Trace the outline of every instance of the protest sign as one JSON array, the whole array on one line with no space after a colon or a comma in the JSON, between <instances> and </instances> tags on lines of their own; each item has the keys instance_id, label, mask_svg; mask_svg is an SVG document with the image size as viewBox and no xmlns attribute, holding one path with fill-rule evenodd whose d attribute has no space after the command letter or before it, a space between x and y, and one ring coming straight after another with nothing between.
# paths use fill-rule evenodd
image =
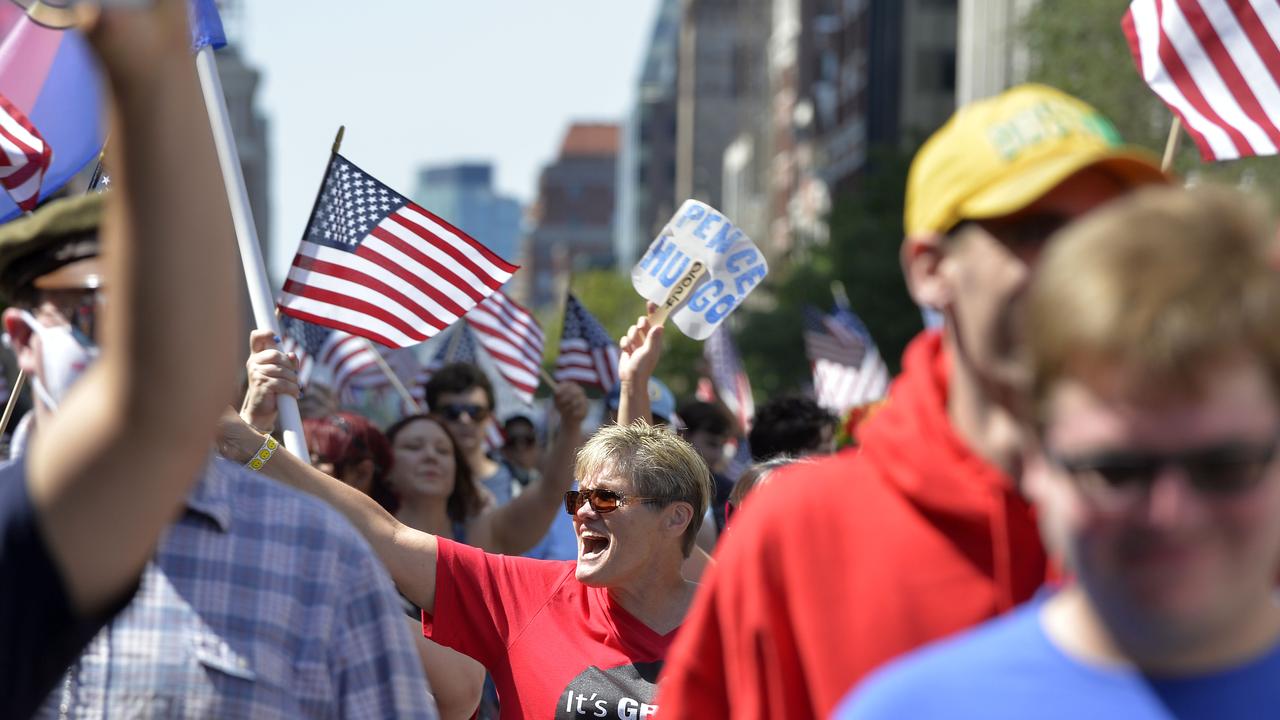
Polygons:
<instances>
[{"instance_id":1,"label":"protest sign","mask_svg":"<svg viewBox=\"0 0 1280 720\"><path fill-rule=\"evenodd\" d=\"M632 283L639 294L660 307L654 314L654 321L664 322L668 314L679 329L693 339L705 340L760 282L766 276L768 269L764 256L747 235L719 212L707 204L692 199L685 202L632 270Z\"/></svg>"}]
</instances>

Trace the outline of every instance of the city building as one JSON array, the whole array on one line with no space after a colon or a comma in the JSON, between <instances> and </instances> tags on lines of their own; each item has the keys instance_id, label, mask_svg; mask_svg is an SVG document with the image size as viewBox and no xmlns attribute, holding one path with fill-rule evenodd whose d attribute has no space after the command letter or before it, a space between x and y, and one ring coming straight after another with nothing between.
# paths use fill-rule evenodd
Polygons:
<instances>
[{"instance_id":1,"label":"city building","mask_svg":"<svg viewBox=\"0 0 1280 720\"><path fill-rule=\"evenodd\" d=\"M994 95L1026 79L1029 57L1028 49L1017 40L1016 28L1019 21L1037 0L960 0L959 4L956 97L957 106Z\"/></svg>"},{"instance_id":2,"label":"city building","mask_svg":"<svg viewBox=\"0 0 1280 720\"><path fill-rule=\"evenodd\" d=\"M568 273L582 270L614 268L614 216L620 131L618 124L578 122L571 125L564 136L556 160L541 172L537 200L529 213L530 231L526 239L524 283L516 294L537 308L560 301L559 293Z\"/></svg>"},{"instance_id":3,"label":"city building","mask_svg":"<svg viewBox=\"0 0 1280 720\"><path fill-rule=\"evenodd\" d=\"M247 64L235 41L243 36L244 24L241 19L242 12L239 0L218 0L218 4L230 44L215 53L219 78L221 82L236 143L255 226L264 257L272 257L272 243L282 240L271 237L269 122L255 103L262 76L259 70Z\"/></svg>"},{"instance_id":4,"label":"city building","mask_svg":"<svg viewBox=\"0 0 1280 720\"><path fill-rule=\"evenodd\" d=\"M522 210L518 201L498 194L493 185L493 167L487 161L427 167L419 172L414 198L422 206L468 234L508 261L521 265L520 248Z\"/></svg>"},{"instance_id":5,"label":"city building","mask_svg":"<svg viewBox=\"0 0 1280 720\"><path fill-rule=\"evenodd\" d=\"M681 0L659 0L658 11L642 63L633 106L623 128L623 138L618 165L617 198L617 227L615 233L615 257L620 271L627 272L673 214L684 198L676 198L676 106Z\"/></svg>"}]
</instances>

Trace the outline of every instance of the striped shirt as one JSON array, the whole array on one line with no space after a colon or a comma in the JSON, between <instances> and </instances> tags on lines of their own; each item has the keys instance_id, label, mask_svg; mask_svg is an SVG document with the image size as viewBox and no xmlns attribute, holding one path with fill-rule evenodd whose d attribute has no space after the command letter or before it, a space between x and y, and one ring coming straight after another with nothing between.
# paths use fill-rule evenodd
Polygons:
<instances>
[{"instance_id":1,"label":"striped shirt","mask_svg":"<svg viewBox=\"0 0 1280 720\"><path fill-rule=\"evenodd\" d=\"M135 600L94 639L46 701L38 717L85 718L146 717L187 718L436 718L436 711L390 578L356 530L323 503L217 458L190 494L184 514L168 532L144 573Z\"/></svg>"}]
</instances>

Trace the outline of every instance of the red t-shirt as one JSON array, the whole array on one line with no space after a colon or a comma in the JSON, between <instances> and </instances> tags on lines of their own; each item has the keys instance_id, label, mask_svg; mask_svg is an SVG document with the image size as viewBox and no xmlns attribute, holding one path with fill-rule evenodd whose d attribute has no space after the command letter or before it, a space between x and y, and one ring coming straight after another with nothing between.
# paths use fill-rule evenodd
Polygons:
<instances>
[{"instance_id":1,"label":"red t-shirt","mask_svg":"<svg viewBox=\"0 0 1280 720\"><path fill-rule=\"evenodd\" d=\"M489 670L498 690L503 718L643 718L655 713L656 681L664 658L676 631L660 636L613 601L605 589L586 586L576 580L573 561L555 562L491 554L443 538L439 542L434 615L423 614L424 634L434 641L477 659Z\"/></svg>"}]
</instances>

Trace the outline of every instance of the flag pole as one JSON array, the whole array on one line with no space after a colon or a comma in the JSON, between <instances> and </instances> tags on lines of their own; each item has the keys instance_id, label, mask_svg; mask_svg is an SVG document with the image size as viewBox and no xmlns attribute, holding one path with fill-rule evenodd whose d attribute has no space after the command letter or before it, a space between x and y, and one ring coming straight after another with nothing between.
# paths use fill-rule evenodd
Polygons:
<instances>
[{"instance_id":1,"label":"flag pole","mask_svg":"<svg viewBox=\"0 0 1280 720\"><path fill-rule=\"evenodd\" d=\"M15 408L19 396L25 382L25 371L20 369L14 383L13 389L4 409L3 414L0 418L0 432L7 428ZM12 457L12 450L10 454Z\"/></svg>"},{"instance_id":2,"label":"flag pole","mask_svg":"<svg viewBox=\"0 0 1280 720\"><path fill-rule=\"evenodd\" d=\"M1161 171L1167 173L1172 169L1173 160L1178 148L1181 136L1181 120L1180 116L1175 115L1171 125L1164 152L1161 164Z\"/></svg>"},{"instance_id":3,"label":"flag pole","mask_svg":"<svg viewBox=\"0 0 1280 720\"><path fill-rule=\"evenodd\" d=\"M558 383L550 373L546 369L546 368L540 365L539 368L541 378L552 390L554 393L558 388Z\"/></svg>"},{"instance_id":4,"label":"flag pole","mask_svg":"<svg viewBox=\"0 0 1280 720\"><path fill-rule=\"evenodd\" d=\"M280 336L280 326L274 314L275 303L263 259L227 107L212 47L207 44L196 53L196 65L230 207L251 306L257 327L272 330L274 335ZM306 463L310 460L297 401L293 397L280 395L277 402L285 447Z\"/></svg>"},{"instance_id":5,"label":"flag pole","mask_svg":"<svg viewBox=\"0 0 1280 720\"><path fill-rule=\"evenodd\" d=\"M381 353L368 338L362 338L368 349L373 354L380 369L401 397L406 406L411 409L413 414L420 414L422 409L389 365Z\"/></svg>"}]
</instances>

